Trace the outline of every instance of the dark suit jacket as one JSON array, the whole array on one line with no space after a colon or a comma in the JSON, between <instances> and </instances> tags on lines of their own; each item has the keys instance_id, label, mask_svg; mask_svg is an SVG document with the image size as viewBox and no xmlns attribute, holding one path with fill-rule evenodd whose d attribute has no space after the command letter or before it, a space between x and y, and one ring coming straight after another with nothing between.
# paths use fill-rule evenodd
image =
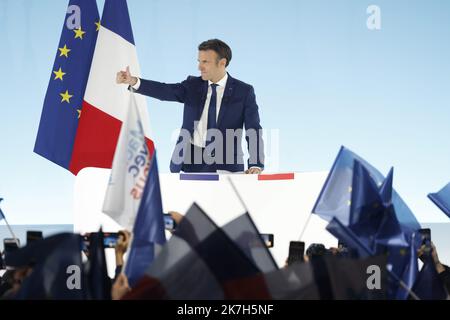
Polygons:
<instances>
[{"instance_id":1,"label":"dark suit jacket","mask_svg":"<svg viewBox=\"0 0 450 320\"><path fill-rule=\"evenodd\" d=\"M225 170L233 172L244 170L243 157L241 142L242 135L231 136L227 137L225 129L242 129L245 125L246 133L250 129L254 129L252 135L246 137L250 155L248 166L264 167L264 148L258 108L253 87L243 82L233 78L229 74L223 97L217 122L217 126L223 137L223 160L211 166L203 163L200 166L178 161L174 159L184 159L186 153L192 149L189 139L193 135L195 122L200 120L203 110L207 94L208 82L203 80L199 77L190 76L181 83L169 84L142 79L139 89L135 92L164 101L176 101L184 104L182 128L191 135L188 139L180 133L171 162L170 168L171 172L178 172L182 170L186 172ZM226 149L227 143L234 145L231 151Z\"/></svg>"}]
</instances>

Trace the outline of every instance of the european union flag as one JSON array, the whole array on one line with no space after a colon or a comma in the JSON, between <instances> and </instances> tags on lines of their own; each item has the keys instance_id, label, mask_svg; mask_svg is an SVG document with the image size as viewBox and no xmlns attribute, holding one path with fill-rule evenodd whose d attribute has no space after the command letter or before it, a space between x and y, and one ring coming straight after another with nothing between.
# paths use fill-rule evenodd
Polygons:
<instances>
[{"instance_id":1,"label":"european union flag","mask_svg":"<svg viewBox=\"0 0 450 320\"><path fill-rule=\"evenodd\" d=\"M35 143L34 152L67 169L69 168L79 119L82 112L81 108L88 78L100 22L96 1L90 0L70 0L67 11L47 91L45 98L38 132Z\"/></svg>"},{"instance_id":2,"label":"european union flag","mask_svg":"<svg viewBox=\"0 0 450 320\"><path fill-rule=\"evenodd\" d=\"M375 235L375 241L377 246L381 246L385 247L392 246L408 247L410 245L416 245L413 243L409 244L404 233L401 229L401 227L397 219L393 206L389 206L384 212L380 225Z\"/></svg>"},{"instance_id":3,"label":"european union flag","mask_svg":"<svg viewBox=\"0 0 450 320\"><path fill-rule=\"evenodd\" d=\"M359 161L355 160L353 177L349 226L355 234L366 239L369 243L371 249L377 252L376 245L388 246L392 245L405 246L409 245L398 221L395 213L395 209L392 203L392 199L393 167L390 171L388 175L379 188L371 177L369 172Z\"/></svg>"},{"instance_id":4,"label":"european union flag","mask_svg":"<svg viewBox=\"0 0 450 320\"><path fill-rule=\"evenodd\" d=\"M393 167L392 167L388 174L388 175L381 186L379 191L381 199L384 205L384 206L388 206L392 204L392 199L393 189L392 184L393 186L393 174L394 170Z\"/></svg>"},{"instance_id":5,"label":"european union flag","mask_svg":"<svg viewBox=\"0 0 450 320\"><path fill-rule=\"evenodd\" d=\"M405 299L409 292L399 287L399 281L401 280L411 289L417 271L414 262L417 256L412 253L408 256L407 251L409 247L412 252L419 249L412 236L410 242L403 231L395 213L395 208L392 202L393 191L392 187L393 177L393 169L391 169L386 179L377 185L368 169L355 159L353 166L353 171L349 223L346 227L339 219L333 218L327 228L331 233L357 251L360 257L377 254L388 254L388 262L390 266L389 275L390 273L388 296L394 298Z\"/></svg>"},{"instance_id":6,"label":"european union flag","mask_svg":"<svg viewBox=\"0 0 450 320\"><path fill-rule=\"evenodd\" d=\"M363 258L375 255L375 252L370 248L370 244L368 240L362 237L360 237L352 231L349 227L344 225L339 219L333 218L329 223L326 228L327 230L338 239L343 242L349 247L356 250L358 252L358 256Z\"/></svg>"},{"instance_id":7,"label":"european union flag","mask_svg":"<svg viewBox=\"0 0 450 320\"><path fill-rule=\"evenodd\" d=\"M329 221L334 217L340 220L343 224L348 225L350 221L350 214L354 161L357 160L365 167L378 187L381 188L385 179L379 171L362 158L348 149L342 146L332 167L314 207L312 212ZM396 215L404 231L410 233L420 229L420 225L411 211L398 194L393 189L392 194L392 200Z\"/></svg>"},{"instance_id":8,"label":"european union flag","mask_svg":"<svg viewBox=\"0 0 450 320\"><path fill-rule=\"evenodd\" d=\"M152 158L146 184L143 193L141 202L138 211L133 230L133 237L132 244L128 258L125 272L129 280L131 287L142 277L149 266L153 261L155 254L155 244L163 245L166 241L165 234L165 226L164 222L160 187L156 155L156 151Z\"/></svg>"},{"instance_id":9,"label":"european union flag","mask_svg":"<svg viewBox=\"0 0 450 320\"><path fill-rule=\"evenodd\" d=\"M449 183L437 193L431 193L427 196L450 218L450 183Z\"/></svg>"},{"instance_id":10,"label":"european union flag","mask_svg":"<svg viewBox=\"0 0 450 320\"><path fill-rule=\"evenodd\" d=\"M350 214L349 224L356 233L368 237L373 236L376 232L381 222L382 216L383 218L384 209L378 187L371 177L368 171L359 161L355 160L353 170L352 191L351 195Z\"/></svg>"},{"instance_id":11,"label":"european union flag","mask_svg":"<svg viewBox=\"0 0 450 320\"><path fill-rule=\"evenodd\" d=\"M409 250L409 255L400 255L395 258L388 256L389 262L388 262L392 267L393 271L396 267L400 268L401 264L406 262L401 278L405 286L410 290L412 289L418 275L418 260L417 247L413 244L415 243L414 238L416 235L414 232L411 236ZM409 291L402 287L398 287L396 298L400 300L404 300L408 298L409 294Z\"/></svg>"}]
</instances>

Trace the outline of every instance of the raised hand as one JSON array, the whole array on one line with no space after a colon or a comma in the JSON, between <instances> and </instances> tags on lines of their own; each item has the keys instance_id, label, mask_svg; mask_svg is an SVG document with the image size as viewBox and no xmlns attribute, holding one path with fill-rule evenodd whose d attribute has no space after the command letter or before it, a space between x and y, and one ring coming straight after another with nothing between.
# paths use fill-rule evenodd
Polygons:
<instances>
[{"instance_id":1,"label":"raised hand","mask_svg":"<svg viewBox=\"0 0 450 320\"><path fill-rule=\"evenodd\" d=\"M137 80L137 78L131 75L129 68L129 66L127 66L125 71L121 71L117 72L116 77L116 83L119 84L127 84L132 86L136 84Z\"/></svg>"}]
</instances>

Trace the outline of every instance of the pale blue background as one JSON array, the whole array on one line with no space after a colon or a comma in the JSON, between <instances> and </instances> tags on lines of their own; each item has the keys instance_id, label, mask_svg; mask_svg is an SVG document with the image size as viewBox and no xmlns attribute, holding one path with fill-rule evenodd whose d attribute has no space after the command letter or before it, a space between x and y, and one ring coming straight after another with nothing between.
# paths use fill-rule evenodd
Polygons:
<instances>
[{"instance_id":1,"label":"pale blue background","mask_svg":"<svg viewBox=\"0 0 450 320\"><path fill-rule=\"evenodd\" d=\"M145 77L166 82L179 82L189 74L197 75L197 45L204 40L218 36L233 48L233 57L229 70L230 74L255 86L263 128L280 130L280 164L277 171L327 171L330 167L342 143L359 154L386 174L390 166L395 166L394 186L422 221L449 221L426 197L426 193L438 190L450 180L450 40L450 2L445 0L371 1L230 0L223 2L200 0L129 0L129 8L142 72ZM16 224L71 224L72 220L73 175L32 152L44 99L68 1L58 0L0 0L0 104L0 196L7 200L1 205L10 222ZM148 99L149 110L161 171L167 172L173 145L171 134L181 123L182 105ZM368 31L366 9L371 3L381 7L382 30ZM104 2L98 1L100 13Z\"/></svg>"}]
</instances>

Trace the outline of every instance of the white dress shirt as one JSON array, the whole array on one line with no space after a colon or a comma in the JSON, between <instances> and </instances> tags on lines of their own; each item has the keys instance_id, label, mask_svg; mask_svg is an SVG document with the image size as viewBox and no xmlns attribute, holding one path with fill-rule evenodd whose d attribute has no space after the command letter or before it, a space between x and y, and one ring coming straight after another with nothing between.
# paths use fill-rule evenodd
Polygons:
<instances>
[{"instance_id":1,"label":"white dress shirt","mask_svg":"<svg viewBox=\"0 0 450 320\"><path fill-rule=\"evenodd\" d=\"M202 114L196 127L194 131L193 137L190 142L197 146L204 148L206 144L207 128L208 116L209 108L212 92L211 84L214 82L208 80L208 88L207 95L204 106ZM216 88L217 97L216 102L216 121L218 117L224 92L228 77L227 73L223 78L216 83L218 85Z\"/></svg>"}]
</instances>

